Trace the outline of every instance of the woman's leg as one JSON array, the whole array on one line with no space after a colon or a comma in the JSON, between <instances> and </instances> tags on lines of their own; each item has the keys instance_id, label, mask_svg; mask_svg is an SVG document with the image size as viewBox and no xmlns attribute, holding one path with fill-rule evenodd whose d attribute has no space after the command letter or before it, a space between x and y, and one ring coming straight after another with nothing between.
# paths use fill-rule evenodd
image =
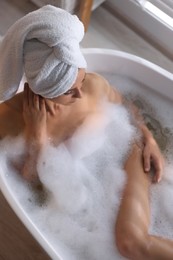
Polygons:
<instances>
[{"instance_id":1,"label":"woman's leg","mask_svg":"<svg viewBox=\"0 0 173 260\"><path fill-rule=\"evenodd\" d=\"M125 170L127 173L127 182L124 191L118 215L116 225L116 240L117 246L121 254L129 259L142 260L160 260L158 259L164 260L173 259L173 241L154 236L149 235L148 232L150 217L149 195L148 197L150 183L151 183L150 177L143 171L142 156L141 149L136 145L134 145L133 149L125 165Z\"/></svg>"}]
</instances>

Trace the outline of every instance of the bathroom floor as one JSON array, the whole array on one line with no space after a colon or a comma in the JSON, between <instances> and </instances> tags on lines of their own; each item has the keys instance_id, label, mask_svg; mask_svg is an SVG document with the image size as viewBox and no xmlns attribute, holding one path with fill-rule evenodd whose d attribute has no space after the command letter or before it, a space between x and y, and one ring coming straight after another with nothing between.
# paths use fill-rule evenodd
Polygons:
<instances>
[{"instance_id":1,"label":"bathroom floor","mask_svg":"<svg viewBox=\"0 0 173 260\"><path fill-rule=\"evenodd\" d=\"M131 53L149 60L170 71L173 72L172 62L160 52L115 17L106 10L105 6L101 6L95 10L92 14L90 25L81 45L85 48L91 47L107 48L119 50ZM0 259L5 260L45 260L50 259L47 255L35 241L29 233L23 226L6 202L1 193L0 194ZM36 6L27 0L0 0L0 35L4 35L8 28L18 19L27 13L36 9Z\"/></svg>"}]
</instances>

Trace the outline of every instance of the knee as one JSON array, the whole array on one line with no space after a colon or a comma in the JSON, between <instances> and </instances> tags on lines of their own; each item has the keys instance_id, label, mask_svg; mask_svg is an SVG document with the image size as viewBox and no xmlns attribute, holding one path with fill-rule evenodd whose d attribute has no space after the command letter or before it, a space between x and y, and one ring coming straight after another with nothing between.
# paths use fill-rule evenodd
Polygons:
<instances>
[{"instance_id":1,"label":"knee","mask_svg":"<svg viewBox=\"0 0 173 260\"><path fill-rule=\"evenodd\" d=\"M122 233L116 232L116 244L120 254L125 257L129 259L145 259L146 256L147 258L147 250L148 246L147 246L149 242L150 236L144 232L135 228L130 232L128 231L130 230L122 230Z\"/></svg>"}]
</instances>

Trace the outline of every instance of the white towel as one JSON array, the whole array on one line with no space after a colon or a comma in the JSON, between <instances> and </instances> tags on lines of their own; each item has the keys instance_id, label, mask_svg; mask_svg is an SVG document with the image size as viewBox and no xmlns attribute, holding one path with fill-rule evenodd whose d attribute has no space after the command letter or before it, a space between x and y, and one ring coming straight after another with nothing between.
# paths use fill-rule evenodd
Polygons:
<instances>
[{"instance_id":1,"label":"white towel","mask_svg":"<svg viewBox=\"0 0 173 260\"><path fill-rule=\"evenodd\" d=\"M18 89L23 73L25 73L28 82L33 92L47 98L51 98L56 97L66 92L72 86L76 79L78 71L78 68L86 68L86 62L80 50L79 43L82 39L84 34L84 29L83 25L75 15L72 15L64 10L48 5L28 14L19 20L9 29L0 46L0 100L6 100L14 96Z\"/></svg>"}]
</instances>

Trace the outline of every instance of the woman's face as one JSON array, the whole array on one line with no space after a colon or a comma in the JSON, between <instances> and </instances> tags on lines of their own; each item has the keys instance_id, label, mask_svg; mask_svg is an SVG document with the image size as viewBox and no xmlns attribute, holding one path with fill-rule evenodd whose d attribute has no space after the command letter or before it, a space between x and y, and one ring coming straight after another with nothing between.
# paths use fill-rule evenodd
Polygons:
<instances>
[{"instance_id":1,"label":"woman's face","mask_svg":"<svg viewBox=\"0 0 173 260\"><path fill-rule=\"evenodd\" d=\"M86 75L85 69L79 69L78 72L77 78L75 82L69 90L63 94L55 98L48 99L55 103L66 105L68 105L75 102L78 98L82 98L82 86L85 79L85 73Z\"/></svg>"}]
</instances>

